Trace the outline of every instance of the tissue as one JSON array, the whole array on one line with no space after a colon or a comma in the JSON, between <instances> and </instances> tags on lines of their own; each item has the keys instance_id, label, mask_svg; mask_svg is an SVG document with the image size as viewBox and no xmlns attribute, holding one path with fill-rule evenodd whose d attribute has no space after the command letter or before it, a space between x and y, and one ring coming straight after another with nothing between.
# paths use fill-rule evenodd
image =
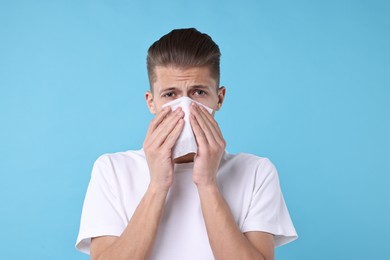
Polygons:
<instances>
[{"instance_id":1,"label":"tissue","mask_svg":"<svg viewBox=\"0 0 390 260\"><path fill-rule=\"evenodd\" d=\"M185 113L184 118L184 127L180 135L173 148L172 155L174 160L175 159L190 153L197 153L197 146L194 134L191 126L189 117L190 115L190 106L192 102L204 107L211 114L213 110L206 106L187 97L181 97L165 104L162 107L170 106L173 112L177 107L181 107L184 113Z\"/></svg>"}]
</instances>

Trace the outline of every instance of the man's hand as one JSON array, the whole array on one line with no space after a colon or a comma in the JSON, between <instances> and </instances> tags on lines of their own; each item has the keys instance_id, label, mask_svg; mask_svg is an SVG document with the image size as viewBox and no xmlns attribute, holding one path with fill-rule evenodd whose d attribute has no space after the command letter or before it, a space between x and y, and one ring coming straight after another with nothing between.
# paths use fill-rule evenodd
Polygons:
<instances>
[{"instance_id":1,"label":"man's hand","mask_svg":"<svg viewBox=\"0 0 390 260\"><path fill-rule=\"evenodd\" d=\"M156 116L151 122L143 145L151 177L150 186L157 189L168 190L173 182L173 168L172 149L184 126L184 112L179 108L172 112L170 107L166 107L159 113Z\"/></svg>"},{"instance_id":2,"label":"man's hand","mask_svg":"<svg viewBox=\"0 0 390 260\"><path fill-rule=\"evenodd\" d=\"M205 108L194 103L192 103L190 120L192 128L193 129L198 146L198 151L194 158L193 181L198 186L216 185L216 175L223 155L226 147L226 143L223 137L220 129L213 117Z\"/></svg>"},{"instance_id":3,"label":"man's hand","mask_svg":"<svg viewBox=\"0 0 390 260\"><path fill-rule=\"evenodd\" d=\"M262 232L248 232L247 236L241 232L236 223L228 205L219 191L216 180L216 176L226 145L218 125L211 114L210 115L206 109L193 103L191 107L191 113L190 120L198 145L198 152L194 160L193 181L197 185L202 208L202 212L205 222L209 240L215 259L273 259L273 236Z\"/></svg>"},{"instance_id":4,"label":"man's hand","mask_svg":"<svg viewBox=\"0 0 390 260\"><path fill-rule=\"evenodd\" d=\"M173 112L168 107L159 112L151 122L144 143L144 149L150 173L151 178L149 187L132 216L128 225L120 237L106 236L96 237L91 240L91 259L149 259L153 248L153 244L159 227L168 191L173 182L173 162L171 154L174 145L184 126L183 112L180 108Z\"/></svg>"}]
</instances>

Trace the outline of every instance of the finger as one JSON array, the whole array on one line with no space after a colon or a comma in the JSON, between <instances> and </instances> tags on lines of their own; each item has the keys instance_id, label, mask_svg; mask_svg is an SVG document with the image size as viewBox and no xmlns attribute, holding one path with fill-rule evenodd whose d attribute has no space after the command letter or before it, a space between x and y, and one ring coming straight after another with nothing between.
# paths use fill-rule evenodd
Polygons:
<instances>
[{"instance_id":1,"label":"finger","mask_svg":"<svg viewBox=\"0 0 390 260\"><path fill-rule=\"evenodd\" d=\"M162 146L167 149L172 149L180 135L184 127L184 119L182 118L180 118L173 129L168 135L165 140Z\"/></svg>"},{"instance_id":2,"label":"finger","mask_svg":"<svg viewBox=\"0 0 390 260\"><path fill-rule=\"evenodd\" d=\"M191 114L190 116L190 120L191 126L195 136L196 141L199 146L204 146L208 144L208 142L204 132L198 122L197 119L194 114Z\"/></svg>"},{"instance_id":3,"label":"finger","mask_svg":"<svg viewBox=\"0 0 390 260\"><path fill-rule=\"evenodd\" d=\"M213 115L208 112L205 107L201 106L197 106L201 109L200 110L204 117L208 119L208 121L213 125L209 127L213 129L214 134L218 134L218 135L222 140L223 138L222 133L220 129L218 124L214 118Z\"/></svg>"},{"instance_id":4,"label":"finger","mask_svg":"<svg viewBox=\"0 0 390 260\"><path fill-rule=\"evenodd\" d=\"M172 132L176 125L178 121L184 117L184 112L180 109L182 108L178 108L169 115L155 130L152 134L151 137L152 142L156 142L154 143L158 146L161 146L165 141L168 135Z\"/></svg>"},{"instance_id":5,"label":"finger","mask_svg":"<svg viewBox=\"0 0 390 260\"><path fill-rule=\"evenodd\" d=\"M157 136L162 134L162 133L167 131L169 132L172 130L179 119L184 117L184 113L180 107L177 108L177 109L168 114L158 126L152 134Z\"/></svg>"},{"instance_id":6,"label":"finger","mask_svg":"<svg viewBox=\"0 0 390 260\"><path fill-rule=\"evenodd\" d=\"M171 109L168 105L168 107L163 108L161 112L155 116L155 117L151 122L148 129L147 134L147 136L154 132L155 130L161 123L165 118L171 111Z\"/></svg>"},{"instance_id":7,"label":"finger","mask_svg":"<svg viewBox=\"0 0 390 260\"><path fill-rule=\"evenodd\" d=\"M196 119L200 127L203 131L208 142L209 143L213 143L217 142L215 135L216 134L214 128L211 123L203 113L197 104L193 103L192 108L193 106L193 112Z\"/></svg>"}]
</instances>

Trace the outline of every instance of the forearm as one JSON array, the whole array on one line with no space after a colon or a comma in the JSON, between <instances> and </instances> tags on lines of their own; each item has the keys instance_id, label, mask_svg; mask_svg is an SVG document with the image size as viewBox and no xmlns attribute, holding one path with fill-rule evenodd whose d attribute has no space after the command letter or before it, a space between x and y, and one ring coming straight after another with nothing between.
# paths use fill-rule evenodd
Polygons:
<instances>
[{"instance_id":1,"label":"forearm","mask_svg":"<svg viewBox=\"0 0 390 260\"><path fill-rule=\"evenodd\" d=\"M152 251L154 241L156 237L163 212L168 190L159 190L149 186L149 187L143 198L134 213L128 225L120 237L109 247L104 251L98 259L148 259Z\"/></svg>"},{"instance_id":2,"label":"forearm","mask_svg":"<svg viewBox=\"0 0 390 260\"><path fill-rule=\"evenodd\" d=\"M210 185L204 186L198 185L198 191L200 198L203 216L204 218L211 247L214 255L216 259L265 259L263 256L242 233L237 226L232 215L229 207L225 201L222 195L219 191L217 185Z\"/></svg>"}]
</instances>

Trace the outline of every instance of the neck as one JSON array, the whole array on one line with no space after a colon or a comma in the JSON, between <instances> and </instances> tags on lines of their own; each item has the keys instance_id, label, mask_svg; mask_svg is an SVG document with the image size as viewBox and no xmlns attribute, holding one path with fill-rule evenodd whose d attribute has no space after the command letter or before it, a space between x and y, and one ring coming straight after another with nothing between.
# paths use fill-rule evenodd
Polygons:
<instances>
[{"instance_id":1,"label":"neck","mask_svg":"<svg viewBox=\"0 0 390 260\"><path fill-rule=\"evenodd\" d=\"M175 159L174 158L174 163L178 164L185 163L193 162L194 160L195 153L191 153L187 154L183 156L179 157Z\"/></svg>"}]
</instances>

